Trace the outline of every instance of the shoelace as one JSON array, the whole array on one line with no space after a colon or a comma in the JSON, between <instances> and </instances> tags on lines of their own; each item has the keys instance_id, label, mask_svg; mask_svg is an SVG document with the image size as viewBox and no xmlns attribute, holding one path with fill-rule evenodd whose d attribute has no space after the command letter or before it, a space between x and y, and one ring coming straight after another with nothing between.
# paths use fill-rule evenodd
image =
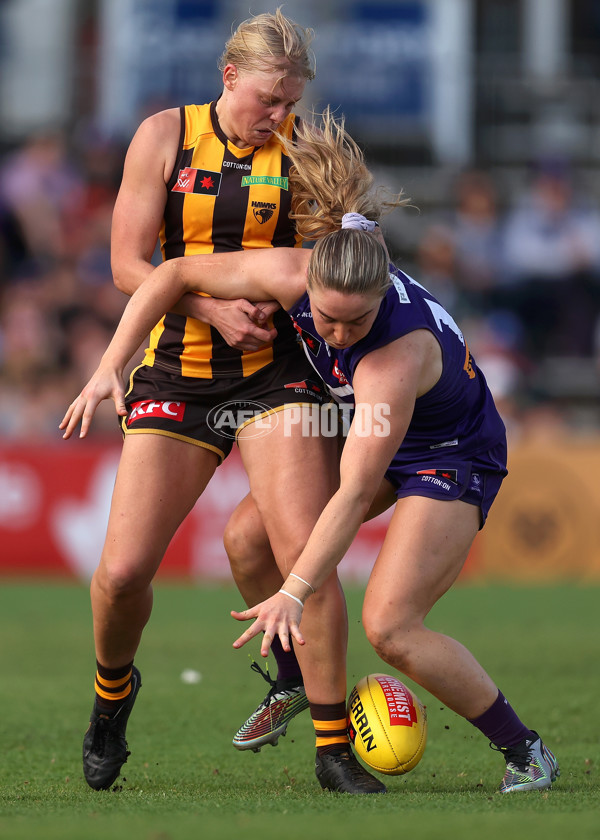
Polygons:
<instances>
[{"instance_id":1,"label":"shoelace","mask_svg":"<svg viewBox=\"0 0 600 840\"><path fill-rule=\"evenodd\" d=\"M526 739L518 744L510 747L500 747L490 742L489 746L494 750L502 753L507 764L511 764L521 771L526 771L531 763L531 742Z\"/></svg>"},{"instance_id":2,"label":"shoelace","mask_svg":"<svg viewBox=\"0 0 600 840\"><path fill-rule=\"evenodd\" d=\"M268 663L266 663L266 672L262 670L259 664L255 660L251 660L251 669L262 676L265 681L269 683L271 687L260 707L265 707L270 704L272 698L275 693L291 693L294 686L287 687L282 684L284 681L273 680L269 674Z\"/></svg>"},{"instance_id":3,"label":"shoelace","mask_svg":"<svg viewBox=\"0 0 600 840\"><path fill-rule=\"evenodd\" d=\"M93 751L100 755L104 755L108 738L111 733L111 728L112 719L105 716L100 716L96 722L93 741Z\"/></svg>"},{"instance_id":4,"label":"shoelace","mask_svg":"<svg viewBox=\"0 0 600 840\"><path fill-rule=\"evenodd\" d=\"M338 764L345 767L352 778L353 781L363 777L363 769L353 758L352 754L347 752L345 753L330 753L329 757L333 759Z\"/></svg>"},{"instance_id":5,"label":"shoelace","mask_svg":"<svg viewBox=\"0 0 600 840\"><path fill-rule=\"evenodd\" d=\"M264 701L260 704L259 708L269 706L272 697L276 690L276 681L271 678L268 669L268 662L266 665L266 672L262 670L258 663L254 660L252 660L250 668L261 675L265 681L269 683L271 687L266 696Z\"/></svg>"},{"instance_id":6,"label":"shoelace","mask_svg":"<svg viewBox=\"0 0 600 840\"><path fill-rule=\"evenodd\" d=\"M108 741L108 737L111 733L111 724L115 721L102 715L97 721L94 733L92 752L102 757L104 757L106 753L106 748ZM125 746L126 750L125 755L125 761L131 754L125 741Z\"/></svg>"}]
</instances>

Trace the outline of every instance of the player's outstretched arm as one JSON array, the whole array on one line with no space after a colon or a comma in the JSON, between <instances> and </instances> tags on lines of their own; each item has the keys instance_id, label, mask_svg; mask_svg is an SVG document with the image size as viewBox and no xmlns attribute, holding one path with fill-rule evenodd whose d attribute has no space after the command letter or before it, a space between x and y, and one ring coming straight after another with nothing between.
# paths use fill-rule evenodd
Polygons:
<instances>
[{"instance_id":1,"label":"player's outstretched arm","mask_svg":"<svg viewBox=\"0 0 600 840\"><path fill-rule=\"evenodd\" d=\"M289 635L302 644L299 627L304 602L335 569L349 548L367 514L391 460L403 440L413 412L416 396L431 386L429 371L429 349L435 340L425 331L416 331L368 354L357 365L353 383L357 405L362 408L354 417L343 451L340 464L340 485L322 512L303 550L281 590L269 599L245 611L231 613L238 620L254 620L250 627L232 644L238 649L260 632L264 633L260 653L266 657L275 635L279 635L284 650L289 650ZM368 421L368 433L359 425Z\"/></svg>"},{"instance_id":2,"label":"player's outstretched arm","mask_svg":"<svg viewBox=\"0 0 600 840\"><path fill-rule=\"evenodd\" d=\"M222 289L230 298L251 297L257 300L276 299L285 306L290 306L304 291L304 267L308 261L308 255L297 249L280 248L226 254L185 257L163 263L140 285L128 302L115 333L97 371L76 400L72 403L59 427L65 431L63 437L68 438L81 419L82 425L80 437L85 437L98 403L110 397L114 399L118 414L124 414L122 371L147 335L164 313L170 311L183 295L191 291L207 291L214 294ZM281 277L280 281L272 281L274 276Z\"/></svg>"},{"instance_id":3,"label":"player's outstretched arm","mask_svg":"<svg viewBox=\"0 0 600 840\"><path fill-rule=\"evenodd\" d=\"M157 268L149 280L157 282L161 275L168 273L178 285L188 291L204 292L216 298L262 301L272 300L277 301L288 310L302 295L306 288L306 273L310 256L309 249L279 247L275 248L262 248L224 253L186 256L170 260Z\"/></svg>"}]
</instances>

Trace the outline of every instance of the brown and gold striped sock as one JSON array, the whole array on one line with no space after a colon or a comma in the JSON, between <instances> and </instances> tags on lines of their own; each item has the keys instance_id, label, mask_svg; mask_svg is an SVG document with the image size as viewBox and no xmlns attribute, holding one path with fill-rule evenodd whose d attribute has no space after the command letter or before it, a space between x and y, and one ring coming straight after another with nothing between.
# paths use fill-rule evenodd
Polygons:
<instances>
[{"instance_id":1,"label":"brown and gold striped sock","mask_svg":"<svg viewBox=\"0 0 600 840\"><path fill-rule=\"evenodd\" d=\"M327 753L340 752L348 749L349 741L347 730L346 705L345 701L332 704L320 704L310 703L310 711L316 735L317 754L322 755Z\"/></svg>"},{"instance_id":2,"label":"brown and gold striped sock","mask_svg":"<svg viewBox=\"0 0 600 840\"><path fill-rule=\"evenodd\" d=\"M133 661L124 666L117 668L107 668L97 661L97 669L95 682L96 702L100 711L109 715L118 709L131 692L132 688L132 669Z\"/></svg>"}]
</instances>

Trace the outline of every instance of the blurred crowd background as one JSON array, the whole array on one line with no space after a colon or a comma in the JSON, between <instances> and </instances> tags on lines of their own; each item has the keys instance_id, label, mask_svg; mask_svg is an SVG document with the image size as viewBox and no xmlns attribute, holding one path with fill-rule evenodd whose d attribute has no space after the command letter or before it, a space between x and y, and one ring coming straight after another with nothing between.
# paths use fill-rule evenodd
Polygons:
<instances>
[{"instance_id":1,"label":"blurred crowd background","mask_svg":"<svg viewBox=\"0 0 600 840\"><path fill-rule=\"evenodd\" d=\"M600 311L600 4L595 0L298 0L282 3L284 13L316 31L317 80L307 86L304 104L308 111L333 104L365 151L377 181L409 195L412 205L385 220L384 227L394 262L437 295L457 320L500 405L513 439L560 428L581 436L599 432ZM143 116L164 107L213 99L221 88L216 63L232 27L251 14L274 10L280 3L206 0L4 0L0 5L0 437L6 441L57 440L59 418L96 366L127 301L112 285L110 262L111 215L127 144ZM116 433L113 416L101 416L93 434Z\"/></svg>"}]
</instances>

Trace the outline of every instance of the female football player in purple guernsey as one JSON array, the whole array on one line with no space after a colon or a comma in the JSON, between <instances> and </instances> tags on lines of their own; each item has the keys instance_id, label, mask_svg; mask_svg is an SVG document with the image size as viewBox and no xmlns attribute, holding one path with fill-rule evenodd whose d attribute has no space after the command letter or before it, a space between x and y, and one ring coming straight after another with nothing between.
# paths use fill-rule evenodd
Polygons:
<instances>
[{"instance_id":1,"label":"female football player in purple guernsey","mask_svg":"<svg viewBox=\"0 0 600 840\"><path fill-rule=\"evenodd\" d=\"M122 369L150 328L186 292L193 291L252 300L277 300L293 319L307 355L335 401L329 408L316 407L324 423L336 412L352 416L340 460L339 487L325 507L303 551L279 589L267 600L232 616L254 622L233 644L237 649L262 632L261 654L265 656L277 635L285 652L304 643L301 622L304 605L344 556L365 518L393 504L394 512L367 585L362 619L367 637L382 660L418 684L481 731L507 762L501 793L548 788L559 774L558 762L537 733L522 722L489 675L461 643L424 625L429 611L455 581L506 474L506 432L487 385L457 324L428 291L390 263L377 222L383 212L404 202L397 196L385 200L371 190L372 179L359 150L340 123L326 113L320 127L305 125L297 144L287 144L295 167L290 177L294 216L301 235L316 242L314 249L268 249L174 259L159 266L129 301L117 331L96 373L69 409L61 425L68 438L79 422L84 437L98 402L112 396L119 415L126 414ZM322 704L322 749L317 758L317 775L335 781L335 766L348 757L343 707ZM259 574L261 559L252 558L252 545L264 545L253 501L263 492L260 484L251 485L251 494L240 508L239 521L245 523L248 569ZM292 411L276 421L295 423ZM305 677L306 692L310 701L310 682Z\"/></svg>"}]
</instances>

